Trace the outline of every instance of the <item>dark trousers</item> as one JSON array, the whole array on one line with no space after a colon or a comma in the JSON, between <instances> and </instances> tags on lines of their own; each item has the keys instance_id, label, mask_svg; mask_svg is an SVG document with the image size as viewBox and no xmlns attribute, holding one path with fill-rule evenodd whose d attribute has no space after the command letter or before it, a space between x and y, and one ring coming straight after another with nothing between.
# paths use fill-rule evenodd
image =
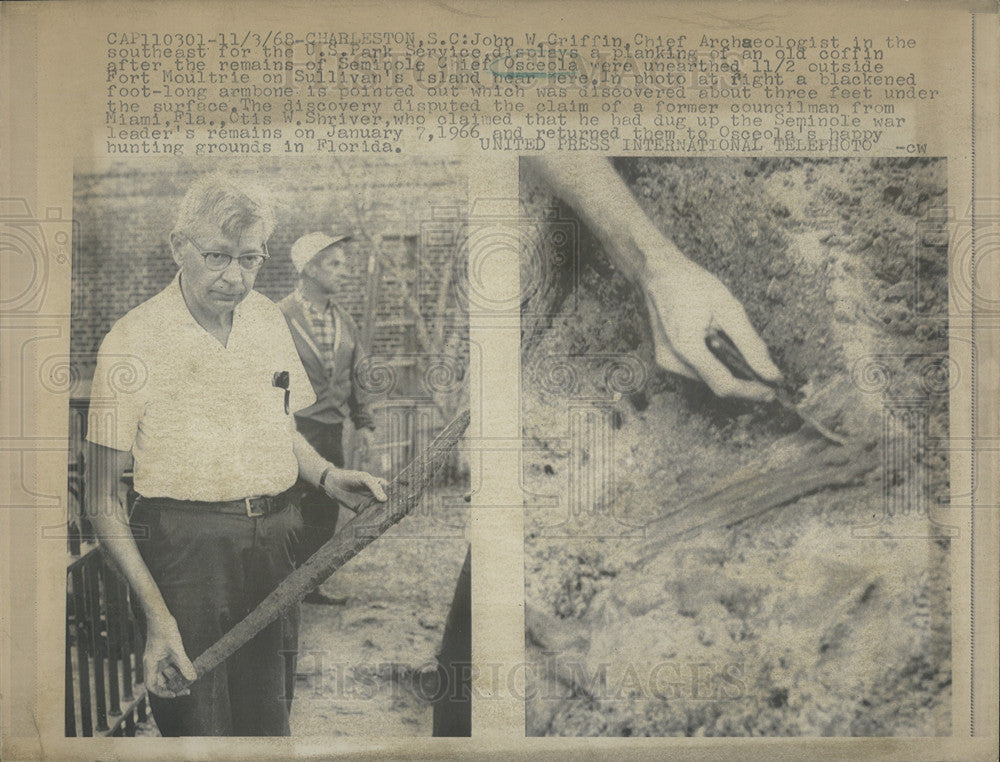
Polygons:
<instances>
[{"instance_id":1,"label":"dark trousers","mask_svg":"<svg viewBox=\"0 0 1000 762\"><path fill-rule=\"evenodd\" d=\"M446 621L441 650L438 655L438 674L440 682L433 705L433 736L456 737L471 737L471 554L467 552L457 583L452 603Z\"/></svg>"},{"instance_id":2,"label":"dark trousers","mask_svg":"<svg viewBox=\"0 0 1000 762\"><path fill-rule=\"evenodd\" d=\"M130 520L139 550L178 626L187 655L193 660L256 607L294 567L292 549L302 528L301 516L293 498L281 511L259 518L220 513L197 507L164 506L156 500L139 497ZM297 606L259 633L224 663L192 684L190 696L166 699L150 695L150 706L162 736L289 736L288 716L294 684L294 652L297 642L299 613Z\"/></svg>"},{"instance_id":3,"label":"dark trousers","mask_svg":"<svg viewBox=\"0 0 1000 762\"><path fill-rule=\"evenodd\" d=\"M296 564L300 565L333 536L337 523L339 512L339 503L326 495L325 490L303 483L300 507L304 525L301 540L295 550ZM342 440L343 432L343 424L322 424L309 419L296 417L296 422L298 430L323 458L342 468L344 464L344 457Z\"/></svg>"}]
</instances>

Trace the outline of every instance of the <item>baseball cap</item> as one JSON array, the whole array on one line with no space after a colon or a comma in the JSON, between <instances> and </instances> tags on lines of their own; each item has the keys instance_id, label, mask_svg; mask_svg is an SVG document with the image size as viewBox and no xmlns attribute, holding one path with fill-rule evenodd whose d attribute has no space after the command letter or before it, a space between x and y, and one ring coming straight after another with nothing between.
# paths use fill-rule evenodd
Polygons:
<instances>
[{"instance_id":1,"label":"baseball cap","mask_svg":"<svg viewBox=\"0 0 1000 762\"><path fill-rule=\"evenodd\" d=\"M350 240L352 236L348 234L340 234L330 235L320 232L313 232L299 238L293 245L291 249L291 258L296 271L301 273L305 266L322 250L333 244L344 242Z\"/></svg>"}]
</instances>

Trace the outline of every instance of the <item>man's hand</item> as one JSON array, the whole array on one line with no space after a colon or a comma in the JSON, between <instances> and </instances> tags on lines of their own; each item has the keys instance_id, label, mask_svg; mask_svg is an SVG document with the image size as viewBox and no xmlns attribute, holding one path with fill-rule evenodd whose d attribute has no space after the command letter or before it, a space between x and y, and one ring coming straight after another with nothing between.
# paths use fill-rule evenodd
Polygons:
<instances>
[{"instance_id":1,"label":"man's hand","mask_svg":"<svg viewBox=\"0 0 1000 762\"><path fill-rule=\"evenodd\" d=\"M323 486L324 490L329 497L337 499L337 490L359 493L369 493L382 503L388 499L385 490L388 485L386 480L363 471L339 469L331 466Z\"/></svg>"},{"instance_id":2,"label":"man's hand","mask_svg":"<svg viewBox=\"0 0 1000 762\"><path fill-rule=\"evenodd\" d=\"M705 340L711 328L721 329L731 338L755 372L765 379L779 381L781 373L770 359L767 348L752 327L741 304L718 279L688 259L681 264L659 274L651 267L642 281L650 314L657 363L668 370L703 381L719 396L766 401L773 398L773 391L762 383L737 379L708 349ZM647 253L647 262L655 267L656 253Z\"/></svg>"},{"instance_id":3,"label":"man's hand","mask_svg":"<svg viewBox=\"0 0 1000 762\"><path fill-rule=\"evenodd\" d=\"M143 662L146 685L149 691L158 696L166 698L172 698L190 694L189 684L197 679L197 672L186 654L175 620L170 617L162 620L148 619L148 630Z\"/></svg>"},{"instance_id":4,"label":"man's hand","mask_svg":"<svg viewBox=\"0 0 1000 762\"><path fill-rule=\"evenodd\" d=\"M766 346L752 328L741 305L719 280L689 260L658 228L643 211L608 159L580 151L578 155L541 155L525 161L538 170L562 199L571 205L601 241L614 264L644 290L650 314L657 362L668 370L703 381L718 395L769 401L774 395L766 384L737 379L707 348L705 340L712 327L726 332L754 370L765 380L779 381L780 373L770 360Z\"/></svg>"}]
</instances>

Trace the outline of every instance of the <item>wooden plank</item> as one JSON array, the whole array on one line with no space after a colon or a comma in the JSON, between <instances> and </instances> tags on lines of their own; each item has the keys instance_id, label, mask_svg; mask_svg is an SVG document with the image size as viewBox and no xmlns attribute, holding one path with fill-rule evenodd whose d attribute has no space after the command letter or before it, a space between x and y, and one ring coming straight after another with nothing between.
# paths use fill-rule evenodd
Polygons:
<instances>
[{"instance_id":1,"label":"wooden plank","mask_svg":"<svg viewBox=\"0 0 1000 762\"><path fill-rule=\"evenodd\" d=\"M778 507L792 503L817 492L843 488L857 483L879 466L880 458L874 442L843 447L827 445L800 450L792 459L777 467L762 471L752 466L740 470L706 494L698 496L647 525L645 541L637 565L644 565L657 555L664 545L704 529L730 527L759 517Z\"/></svg>"}]
</instances>

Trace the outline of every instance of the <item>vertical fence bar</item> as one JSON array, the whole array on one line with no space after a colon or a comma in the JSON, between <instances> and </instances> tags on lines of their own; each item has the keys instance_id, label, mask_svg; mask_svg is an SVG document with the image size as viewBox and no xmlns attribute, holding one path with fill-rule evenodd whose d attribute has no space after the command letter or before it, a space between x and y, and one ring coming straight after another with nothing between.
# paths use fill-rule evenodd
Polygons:
<instances>
[{"instance_id":1,"label":"vertical fence bar","mask_svg":"<svg viewBox=\"0 0 1000 762\"><path fill-rule=\"evenodd\" d=\"M130 702L133 698L133 683L131 637L132 622L131 611L129 606L127 585L121 581L117 581L115 585L115 594L118 599L121 616L117 624L119 629L119 636L117 640L117 657L120 661L121 665L124 701Z\"/></svg>"},{"instance_id":2,"label":"vertical fence bar","mask_svg":"<svg viewBox=\"0 0 1000 762\"><path fill-rule=\"evenodd\" d=\"M74 556L79 556L81 552L81 534L78 526L76 520L72 518L68 518L67 523L67 539L69 552Z\"/></svg>"},{"instance_id":3,"label":"vertical fence bar","mask_svg":"<svg viewBox=\"0 0 1000 762\"><path fill-rule=\"evenodd\" d=\"M86 572L89 596L89 614L93 663L96 718L96 731L108 731L107 718L107 697L104 668L104 644L102 640L102 619L100 601L100 568L103 560L99 553L94 553L89 557Z\"/></svg>"},{"instance_id":4,"label":"vertical fence bar","mask_svg":"<svg viewBox=\"0 0 1000 762\"><path fill-rule=\"evenodd\" d=\"M145 646L145 639L141 628L137 626L132 629L135 659L136 684L144 682L144 672L142 658ZM144 696L137 705L137 715L138 721L142 722L146 720L146 699Z\"/></svg>"},{"instance_id":5,"label":"vertical fence bar","mask_svg":"<svg viewBox=\"0 0 1000 762\"><path fill-rule=\"evenodd\" d=\"M77 681L79 686L80 700L81 729L83 736L93 736L92 722L88 648L90 639L86 623L84 588L82 564L77 564L72 571L73 604L76 632L77 654Z\"/></svg>"},{"instance_id":6,"label":"vertical fence bar","mask_svg":"<svg viewBox=\"0 0 1000 762\"><path fill-rule=\"evenodd\" d=\"M70 602L67 596L67 603L65 655L65 733L67 737L77 736L76 719L76 708L74 692L73 669L71 651L71 637L69 617L70 609Z\"/></svg>"},{"instance_id":7,"label":"vertical fence bar","mask_svg":"<svg viewBox=\"0 0 1000 762\"><path fill-rule=\"evenodd\" d=\"M119 583L115 572L105 564L102 569L104 585L104 591L106 611L106 631L108 654L109 714L117 716L121 714L120 701L119 668L119 661L120 657L118 641L119 637L120 621L122 617L118 593Z\"/></svg>"}]
</instances>

